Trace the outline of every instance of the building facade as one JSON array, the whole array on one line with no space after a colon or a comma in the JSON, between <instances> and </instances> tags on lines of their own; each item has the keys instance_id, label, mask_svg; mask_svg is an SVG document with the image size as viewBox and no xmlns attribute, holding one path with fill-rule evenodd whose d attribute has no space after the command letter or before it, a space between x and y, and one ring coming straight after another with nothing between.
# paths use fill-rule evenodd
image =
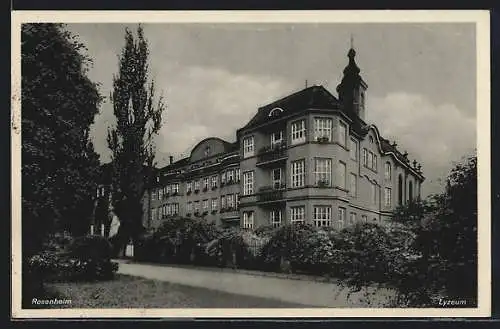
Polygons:
<instances>
[{"instance_id":1,"label":"building facade","mask_svg":"<svg viewBox=\"0 0 500 329\"><path fill-rule=\"evenodd\" d=\"M345 69L343 78L337 88L337 98L322 86L311 86L260 108L250 121L236 132L236 142L232 143L214 137L205 139L194 147L189 157L171 163L159 171L156 183L145 196L144 223L146 227L157 227L163 219L173 216L200 216L221 225L237 225L243 228L254 228L264 225L280 226L286 223L306 222L318 226L331 226L341 228L359 221L385 224L390 217L394 208L419 197L424 179L420 165L414 160L410 161L406 152L402 153L395 142L390 142L381 136L376 126L365 122L365 95L368 87L359 74L360 70L355 61L355 51L351 48L348 53L349 62Z\"/></svg>"}]
</instances>

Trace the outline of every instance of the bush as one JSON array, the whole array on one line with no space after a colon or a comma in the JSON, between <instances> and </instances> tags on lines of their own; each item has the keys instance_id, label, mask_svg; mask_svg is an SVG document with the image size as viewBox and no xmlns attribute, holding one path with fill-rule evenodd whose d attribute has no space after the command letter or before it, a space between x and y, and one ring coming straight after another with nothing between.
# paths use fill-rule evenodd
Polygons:
<instances>
[{"instance_id":1,"label":"bush","mask_svg":"<svg viewBox=\"0 0 500 329\"><path fill-rule=\"evenodd\" d=\"M258 235L253 232L228 229L221 233L219 237L206 244L205 253L212 264L216 264L220 266L241 267L239 268L255 269L259 268L259 261L262 248L267 243L267 238Z\"/></svg>"},{"instance_id":2,"label":"bush","mask_svg":"<svg viewBox=\"0 0 500 329\"><path fill-rule=\"evenodd\" d=\"M27 270L34 275L42 278L46 281L84 281L105 280L112 279L115 273L118 269L118 264L110 260L111 246L106 239L100 236L85 236L74 239L63 251L45 250L33 256L27 261Z\"/></svg>"},{"instance_id":3,"label":"bush","mask_svg":"<svg viewBox=\"0 0 500 329\"><path fill-rule=\"evenodd\" d=\"M390 258L393 246L389 235L384 227L376 224L368 223L358 223L341 231L335 243L332 260L332 274L343 279L350 285L360 288L368 283L377 282L386 282L386 278L389 268Z\"/></svg>"},{"instance_id":4,"label":"bush","mask_svg":"<svg viewBox=\"0 0 500 329\"><path fill-rule=\"evenodd\" d=\"M312 260L309 247L315 243L309 240L319 231L314 227L307 224L295 224L291 225L284 225L276 230L262 250L262 262L268 270L291 271L297 270L310 271L307 265L311 264Z\"/></svg>"}]
</instances>

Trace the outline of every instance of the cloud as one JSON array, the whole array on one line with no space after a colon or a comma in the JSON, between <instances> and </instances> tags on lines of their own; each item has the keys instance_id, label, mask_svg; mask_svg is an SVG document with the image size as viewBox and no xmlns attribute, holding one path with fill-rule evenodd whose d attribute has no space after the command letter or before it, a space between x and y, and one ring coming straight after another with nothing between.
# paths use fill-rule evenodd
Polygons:
<instances>
[{"instance_id":1,"label":"cloud","mask_svg":"<svg viewBox=\"0 0 500 329\"><path fill-rule=\"evenodd\" d=\"M176 159L188 155L193 146L205 138L215 136L230 141L236 140L236 130L244 125L256 112L258 107L273 101L292 92L292 86L285 80L273 76L242 74L235 74L229 71L217 68L196 66L184 67L165 64L154 69L156 84L163 94L167 108L163 116L163 126L156 140L157 155L158 165L166 165L168 156L173 155ZM108 152L105 146L105 127L114 121L111 106L108 102L96 119L96 124L92 129L97 151L101 154L101 160L109 161Z\"/></svg>"},{"instance_id":2,"label":"cloud","mask_svg":"<svg viewBox=\"0 0 500 329\"><path fill-rule=\"evenodd\" d=\"M476 146L476 119L467 115L454 104L432 104L428 99L421 95L402 92L388 93L385 97L375 97L367 99L367 121L375 123L384 137L397 142L400 149L408 151L411 160L415 159L422 164L426 181L423 186L424 194L439 192L441 188L439 179L445 177L451 168L453 161L460 161L462 157L472 152Z\"/></svg>"}]
</instances>

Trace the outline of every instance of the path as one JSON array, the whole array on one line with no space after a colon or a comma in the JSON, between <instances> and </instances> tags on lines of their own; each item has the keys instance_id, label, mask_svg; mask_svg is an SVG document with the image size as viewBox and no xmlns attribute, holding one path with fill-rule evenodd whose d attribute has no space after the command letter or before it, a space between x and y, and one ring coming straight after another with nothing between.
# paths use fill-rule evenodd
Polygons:
<instances>
[{"instance_id":1,"label":"path","mask_svg":"<svg viewBox=\"0 0 500 329\"><path fill-rule=\"evenodd\" d=\"M320 282L304 280L298 280L267 276L247 274L236 271L227 271L227 269L213 269L209 271L202 269L177 267L173 266L142 264L120 261L118 273L195 287L200 287L235 294L272 299L316 307L383 307L387 303L390 291L379 289L376 293L371 305L364 302L364 293L351 294L348 298L348 291L333 283Z\"/></svg>"}]
</instances>

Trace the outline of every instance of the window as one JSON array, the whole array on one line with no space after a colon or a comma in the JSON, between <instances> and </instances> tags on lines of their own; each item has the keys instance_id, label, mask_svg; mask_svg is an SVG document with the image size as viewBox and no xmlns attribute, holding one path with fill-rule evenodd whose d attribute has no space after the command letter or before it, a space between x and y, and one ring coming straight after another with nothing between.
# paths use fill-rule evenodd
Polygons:
<instances>
[{"instance_id":1,"label":"window","mask_svg":"<svg viewBox=\"0 0 500 329\"><path fill-rule=\"evenodd\" d=\"M208 211L209 205L208 199L204 199L206 200L203 200L203 209L204 211Z\"/></svg>"},{"instance_id":2,"label":"window","mask_svg":"<svg viewBox=\"0 0 500 329\"><path fill-rule=\"evenodd\" d=\"M302 160L294 161L291 164L291 179L292 187L303 187L305 184L305 161L303 158Z\"/></svg>"},{"instance_id":3,"label":"window","mask_svg":"<svg viewBox=\"0 0 500 329\"><path fill-rule=\"evenodd\" d=\"M315 206L313 212L313 221L314 225L318 227L329 226L331 225L331 207L329 206Z\"/></svg>"},{"instance_id":4,"label":"window","mask_svg":"<svg viewBox=\"0 0 500 329\"><path fill-rule=\"evenodd\" d=\"M341 121L339 123L339 133L338 140L340 145L345 146L346 146L346 141L347 125Z\"/></svg>"},{"instance_id":5,"label":"window","mask_svg":"<svg viewBox=\"0 0 500 329\"><path fill-rule=\"evenodd\" d=\"M224 185L226 182L226 172L223 172L221 175L221 185Z\"/></svg>"},{"instance_id":6,"label":"window","mask_svg":"<svg viewBox=\"0 0 500 329\"><path fill-rule=\"evenodd\" d=\"M273 132L271 135L271 147L273 148L280 145L283 141L283 131L279 131L277 132Z\"/></svg>"},{"instance_id":7,"label":"window","mask_svg":"<svg viewBox=\"0 0 500 329\"><path fill-rule=\"evenodd\" d=\"M174 203L172 206L173 210L172 208L172 213L173 215L177 215L179 212L179 205L178 203Z\"/></svg>"},{"instance_id":8,"label":"window","mask_svg":"<svg viewBox=\"0 0 500 329\"><path fill-rule=\"evenodd\" d=\"M238 193L236 193L235 196L235 208L238 209L239 209L240 200L239 199L240 194Z\"/></svg>"},{"instance_id":9,"label":"window","mask_svg":"<svg viewBox=\"0 0 500 329\"><path fill-rule=\"evenodd\" d=\"M195 213L198 212L199 212L200 208L200 203L199 201L195 201L194 204L194 209Z\"/></svg>"},{"instance_id":10,"label":"window","mask_svg":"<svg viewBox=\"0 0 500 329\"><path fill-rule=\"evenodd\" d=\"M360 91L360 101L359 105L360 109L364 109L365 105L365 93L364 91Z\"/></svg>"},{"instance_id":11,"label":"window","mask_svg":"<svg viewBox=\"0 0 500 329\"><path fill-rule=\"evenodd\" d=\"M157 194L156 189L152 189L151 194L151 198L152 200L156 200L157 196L156 194L156 192ZM99 192L99 189L98 190Z\"/></svg>"},{"instance_id":12,"label":"window","mask_svg":"<svg viewBox=\"0 0 500 329\"><path fill-rule=\"evenodd\" d=\"M193 209L193 205L192 202L188 202L187 204L186 211L187 209L187 213L191 213Z\"/></svg>"},{"instance_id":13,"label":"window","mask_svg":"<svg viewBox=\"0 0 500 329\"><path fill-rule=\"evenodd\" d=\"M211 179L211 186L212 188L216 188L217 186L217 176L212 176Z\"/></svg>"},{"instance_id":14,"label":"window","mask_svg":"<svg viewBox=\"0 0 500 329\"><path fill-rule=\"evenodd\" d=\"M221 197L221 209L226 209L226 198L223 194Z\"/></svg>"},{"instance_id":15,"label":"window","mask_svg":"<svg viewBox=\"0 0 500 329\"><path fill-rule=\"evenodd\" d=\"M158 210L157 208L153 208L151 214L151 216L152 220L156 220L158 216Z\"/></svg>"},{"instance_id":16,"label":"window","mask_svg":"<svg viewBox=\"0 0 500 329\"><path fill-rule=\"evenodd\" d=\"M384 204L386 207L390 207L391 206L392 194L391 188L385 187L384 192Z\"/></svg>"},{"instance_id":17,"label":"window","mask_svg":"<svg viewBox=\"0 0 500 329\"><path fill-rule=\"evenodd\" d=\"M402 176L401 173L398 177L398 205L402 205L403 203L403 183Z\"/></svg>"},{"instance_id":18,"label":"window","mask_svg":"<svg viewBox=\"0 0 500 329\"><path fill-rule=\"evenodd\" d=\"M362 215L361 218L361 219L363 223L367 223L368 219L367 221L367 216L366 215Z\"/></svg>"},{"instance_id":19,"label":"window","mask_svg":"<svg viewBox=\"0 0 500 329\"><path fill-rule=\"evenodd\" d=\"M331 159L317 158L315 160L315 167L314 172L316 185L321 186L331 186L331 175L332 171L331 164Z\"/></svg>"},{"instance_id":20,"label":"window","mask_svg":"<svg viewBox=\"0 0 500 329\"><path fill-rule=\"evenodd\" d=\"M227 208L232 209L234 209L234 195L232 194L230 194L226 196L227 200Z\"/></svg>"},{"instance_id":21,"label":"window","mask_svg":"<svg viewBox=\"0 0 500 329\"><path fill-rule=\"evenodd\" d=\"M376 204L377 200L376 195L377 187L375 183L371 183L371 199L373 204Z\"/></svg>"},{"instance_id":22,"label":"window","mask_svg":"<svg viewBox=\"0 0 500 329\"><path fill-rule=\"evenodd\" d=\"M390 162L386 162L384 168L384 176L386 180L391 180L392 174L392 169L391 164Z\"/></svg>"},{"instance_id":23,"label":"window","mask_svg":"<svg viewBox=\"0 0 500 329\"><path fill-rule=\"evenodd\" d=\"M339 188L346 189L346 164L343 162L339 161L338 168L338 186Z\"/></svg>"},{"instance_id":24,"label":"window","mask_svg":"<svg viewBox=\"0 0 500 329\"><path fill-rule=\"evenodd\" d=\"M252 171L247 171L249 172L245 172L243 176L243 194L246 195L250 195L254 193L254 172Z\"/></svg>"},{"instance_id":25,"label":"window","mask_svg":"<svg viewBox=\"0 0 500 329\"><path fill-rule=\"evenodd\" d=\"M186 182L186 190L188 193L192 191L192 182L188 182L187 184Z\"/></svg>"},{"instance_id":26,"label":"window","mask_svg":"<svg viewBox=\"0 0 500 329\"><path fill-rule=\"evenodd\" d=\"M356 213L352 212L350 214L349 221L349 225L354 225L356 222Z\"/></svg>"},{"instance_id":27,"label":"window","mask_svg":"<svg viewBox=\"0 0 500 329\"><path fill-rule=\"evenodd\" d=\"M369 136L369 141L371 145L374 141L373 137L371 136Z\"/></svg>"},{"instance_id":28,"label":"window","mask_svg":"<svg viewBox=\"0 0 500 329\"><path fill-rule=\"evenodd\" d=\"M172 192L175 194L179 193L179 183L176 183L172 185Z\"/></svg>"},{"instance_id":29,"label":"window","mask_svg":"<svg viewBox=\"0 0 500 329\"><path fill-rule=\"evenodd\" d=\"M275 228L279 227L281 225L282 217L282 212L279 210L272 210L270 213L270 219L271 225Z\"/></svg>"},{"instance_id":30,"label":"window","mask_svg":"<svg viewBox=\"0 0 500 329\"><path fill-rule=\"evenodd\" d=\"M253 229L254 225L254 212L252 211L247 211L243 212L243 228L246 229Z\"/></svg>"},{"instance_id":31,"label":"window","mask_svg":"<svg viewBox=\"0 0 500 329\"><path fill-rule=\"evenodd\" d=\"M354 197L356 197L357 193L357 176L353 173L350 174L350 179L349 194Z\"/></svg>"},{"instance_id":32,"label":"window","mask_svg":"<svg viewBox=\"0 0 500 329\"><path fill-rule=\"evenodd\" d=\"M366 149L364 149L363 152L363 165L368 168L372 170L377 171L377 155L373 153L373 152Z\"/></svg>"},{"instance_id":33,"label":"window","mask_svg":"<svg viewBox=\"0 0 500 329\"><path fill-rule=\"evenodd\" d=\"M408 199L411 203L413 200L413 182L411 181L409 181L408 188Z\"/></svg>"},{"instance_id":34,"label":"window","mask_svg":"<svg viewBox=\"0 0 500 329\"><path fill-rule=\"evenodd\" d=\"M299 206L295 207L292 207L290 208L291 212L291 223L304 223L305 219L305 206Z\"/></svg>"},{"instance_id":35,"label":"window","mask_svg":"<svg viewBox=\"0 0 500 329\"><path fill-rule=\"evenodd\" d=\"M228 170L226 173L226 178L228 183L232 182L234 177L234 170L230 169L232 170Z\"/></svg>"},{"instance_id":36,"label":"window","mask_svg":"<svg viewBox=\"0 0 500 329\"><path fill-rule=\"evenodd\" d=\"M161 200L163 199L163 188L160 188L158 191L158 199Z\"/></svg>"},{"instance_id":37,"label":"window","mask_svg":"<svg viewBox=\"0 0 500 329\"><path fill-rule=\"evenodd\" d=\"M97 188L96 191L96 196L99 197L100 197L100 188Z\"/></svg>"},{"instance_id":38,"label":"window","mask_svg":"<svg viewBox=\"0 0 500 329\"><path fill-rule=\"evenodd\" d=\"M350 158L355 161L357 161L357 154L358 142L356 140L351 138L350 143L350 151L349 149L350 154Z\"/></svg>"},{"instance_id":39,"label":"window","mask_svg":"<svg viewBox=\"0 0 500 329\"><path fill-rule=\"evenodd\" d=\"M165 194L170 194L171 190L171 186L169 185L168 184L165 188Z\"/></svg>"},{"instance_id":40,"label":"window","mask_svg":"<svg viewBox=\"0 0 500 329\"><path fill-rule=\"evenodd\" d=\"M195 191L199 191L200 187L200 181L198 180L197 179L194 183L194 189Z\"/></svg>"},{"instance_id":41,"label":"window","mask_svg":"<svg viewBox=\"0 0 500 329\"><path fill-rule=\"evenodd\" d=\"M212 198L211 205L211 207L212 211L217 210L217 200L218 202L217 198Z\"/></svg>"},{"instance_id":42,"label":"window","mask_svg":"<svg viewBox=\"0 0 500 329\"><path fill-rule=\"evenodd\" d=\"M254 155L254 137L252 136L248 136L250 137L245 137L243 140L243 154L244 158L249 157Z\"/></svg>"},{"instance_id":43,"label":"window","mask_svg":"<svg viewBox=\"0 0 500 329\"><path fill-rule=\"evenodd\" d=\"M235 169L235 180L236 182L240 182L241 171L238 167L238 169Z\"/></svg>"},{"instance_id":44,"label":"window","mask_svg":"<svg viewBox=\"0 0 500 329\"><path fill-rule=\"evenodd\" d=\"M162 214L164 218L165 217L171 216L172 212L172 208L170 204L166 205L164 205L162 210Z\"/></svg>"},{"instance_id":45,"label":"window","mask_svg":"<svg viewBox=\"0 0 500 329\"><path fill-rule=\"evenodd\" d=\"M208 190L209 182L209 178L207 177L203 179L204 185L204 190Z\"/></svg>"},{"instance_id":46,"label":"window","mask_svg":"<svg viewBox=\"0 0 500 329\"><path fill-rule=\"evenodd\" d=\"M274 168L276 169L272 169L271 174L272 185L274 189L279 189L281 186L281 175L282 173L281 168Z\"/></svg>"},{"instance_id":47,"label":"window","mask_svg":"<svg viewBox=\"0 0 500 329\"><path fill-rule=\"evenodd\" d=\"M337 227L338 229L342 229L345 227L346 219L346 209L342 207L339 207L338 210L338 214Z\"/></svg>"},{"instance_id":48,"label":"window","mask_svg":"<svg viewBox=\"0 0 500 329\"><path fill-rule=\"evenodd\" d=\"M306 135L305 120L298 120L300 121L293 122L291 125L291 132L292 130L291 137L291 144L295 144L302 143L306 141Z\"/></svg>"},{"instance_id":49,"label":"window","mask_svg":"<svg viewBox=\"0 0 500 329\"><path fill-rule=\"evenodd\" d=\"M326 118L315 118L314 133L314 139L317 141L324 138L328 140L326 141L331 141L332 119Z\"/></svg>"}]
</instances>

